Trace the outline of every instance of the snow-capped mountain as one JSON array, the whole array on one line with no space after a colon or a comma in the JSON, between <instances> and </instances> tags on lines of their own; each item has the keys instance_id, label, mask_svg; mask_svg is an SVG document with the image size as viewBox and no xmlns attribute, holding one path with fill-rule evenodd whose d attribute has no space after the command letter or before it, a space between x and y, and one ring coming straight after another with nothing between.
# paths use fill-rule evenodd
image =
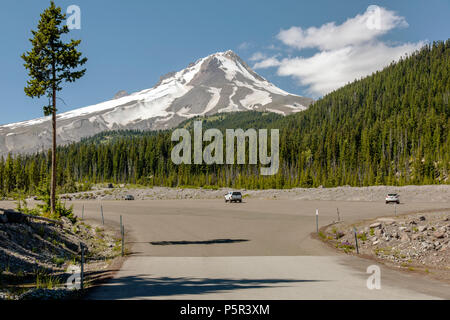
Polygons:
<instances>
[{"instance_id":1,"label":"snow-capped mountain","mask_svg":"<svg viewBox=\"0 0 450 320\"><path fill-rule=\"evenodd\" d=\"M224 112L252 110L277 112L285 115L306 109L312 101L312 99L290 94L278 88L257 74L231 50L214 54L198 60L179 72L172 72L160 78L159 82L152 88L131 94L121 91L111 100L90 106L63 113L57 116L57 136L58 144L70 143L106 130L129 129L139 129L148 130L173 128L186 119L199 115L208 115ZM51 125L50 116L32 120L0 126L0 156L9 153L29 153L43 150L51 147Z\"/></svg>"}]
</instances>

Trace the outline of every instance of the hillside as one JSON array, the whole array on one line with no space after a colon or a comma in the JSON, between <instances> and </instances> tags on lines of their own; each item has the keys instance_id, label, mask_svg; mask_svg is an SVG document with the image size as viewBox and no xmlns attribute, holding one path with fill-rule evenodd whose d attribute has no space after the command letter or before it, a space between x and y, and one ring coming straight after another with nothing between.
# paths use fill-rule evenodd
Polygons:
<instances>
[{"instance_id":1,"label":"hillside","mask_svg":"<svg viewBox=\"0 0 450 320\"><path fill-rule=\"evenodd\" d=\"M212 124L217 128L257 127L280 128L280 169L276 176L260 177L257 165L188 165L174 165L170 159L170 149L175 144L170 141L171 131L119 134L109 142L104 138L110 134L103 135L103 143L90 139L64 147L59 148L59 184L63 190L73 189L76 181L102 182L106 181L138 183L148 185L174 186L181 185L258 188L275 188L350 185L354 186L424 184L449 183L448 176L450 156L449 126L450 112L448 102L450 90L449 76L450 56L450 40L426 46L414 54L372 75L347 85L327 95L312 105L308 110L285 117L269 118L262 113L242 113L208 117L205 121L205 127ZM46 176L49 169L48 155L41 153L36 155L11 157L0 161L0 185L4 194L17 190L31 191ZM189 121L183 125L189 127Z\"/></svg>"},{"instance_id":2,"label":"hillside","mask_svg":"<svg viewBox=\"0 0 450 320\"><path fill-rule=\"evenodd\" d=\"M345 86L327 95L318 101L307 111L287 118L273 125L291 129L283 132L281 139L284 158L295 171L300 170L304 176L311 177L315 184L334 185L419 184L448 183L450 153L450 142L449 138L450 118L449 100L450 96L450 40L426 46L411 56L368 77Z\"/></svg>"},{"instance_id":3,"label":"hillside","mask_svg":"<svg viewBox=\"0 0 450 320\"><path fill-rule=\"evenodd\" d=\"M222 130L229 128L240 128L244 129L253 128L257 129L262 128L266 128L284 117L276 113L268 112L263 113L256 111L244 111L242 112L232 112L219 114L211 116L197 116L184 121L177 126L177 128L183 128L192 129L194 121L203 120L203 129L215 128ZM124 138L134 138L154 136L162 132L172 132L164 130L154 131L130 130L116 130L114 131L105 131L90 137L81 139L81 144L98 144L113 143Z\"/></svg>"}]
</instances>

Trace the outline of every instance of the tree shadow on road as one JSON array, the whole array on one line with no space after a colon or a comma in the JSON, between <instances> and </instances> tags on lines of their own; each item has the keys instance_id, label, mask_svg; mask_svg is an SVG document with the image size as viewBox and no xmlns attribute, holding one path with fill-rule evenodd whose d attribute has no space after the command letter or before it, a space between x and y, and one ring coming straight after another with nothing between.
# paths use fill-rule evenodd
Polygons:
<instances>
[{"instance_id":1,"label":"tree shadow on road","mask_svg":"<svg viewBox=\"0 0 450 320\"><path fill-rule=\"evenodd\" d=\"M238 290L286 287L293 283L322 282L328 280L305 280L283 279L231 279L209 278L165 277L151 278L147 275L138 275L136 276L130 276L113 279L105 286L94 289L86 298L91 299L107 300L114 299L134 299L158 297L169 297L177 295L197 295L200 300L202 294L221 293Z\"/></svg>"},{"instance_id":2,"label":"tree shadow on road","mask_svg":"<svg viewBox=\"0 0 450 320\"><path fill-rule=\"evenodd\" d=\"M213 240L195 241L186 241L188 240L180 241L164 241L150 242L151 245L159 245L163 246L168 245L194 245L198 244L202 245L217 244L223 244L234 243L245 242L250 241L247 239L211 239Z\"/></svg>"}]
</instances>

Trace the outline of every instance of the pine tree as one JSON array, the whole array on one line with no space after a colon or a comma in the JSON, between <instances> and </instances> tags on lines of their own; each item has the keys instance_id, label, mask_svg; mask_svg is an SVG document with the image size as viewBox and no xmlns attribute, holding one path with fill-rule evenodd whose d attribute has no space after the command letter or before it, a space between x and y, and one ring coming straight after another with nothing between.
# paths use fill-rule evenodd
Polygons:
<instances>
[{"instance_id":1,"label":"pine tree","mask_svg":"<svg viewBox=\"0 0 450 320\"><path fill-rule=\"evenodd\" d=\"M56 114L57 110L56 105L56 92L62 90L61 86L63 82L73 82L83 76L87 69L76 69L80 66L85 64L87 59L81 57L81 53L76 50L81 41L72 39L68 44L62 41L61 37L69 32L67 25L63 24L66 18L65 14L62 14L60 7L56 7L52 0L50 6L42 13L37 27L37 31L31 30L33 37L30 41L32 45L31 51L24 53L21 58L25 61L25 66L31 79L27 81L27 85L24 90L27 95L33 98L45 95L52 101L49 105L43 107L45 116L52 115L52 160L50 206L52 215L55 211L56 195L56 165Z\"/></svg>"}]
</instances>

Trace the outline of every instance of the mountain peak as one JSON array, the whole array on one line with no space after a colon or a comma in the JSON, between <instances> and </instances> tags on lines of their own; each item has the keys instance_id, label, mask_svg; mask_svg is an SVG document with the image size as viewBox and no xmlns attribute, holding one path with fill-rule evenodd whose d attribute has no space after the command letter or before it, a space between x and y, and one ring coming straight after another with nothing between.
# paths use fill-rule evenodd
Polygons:
<instances>
[{"instance_id":1,"label":"mountain peak","mask_svg":"<svg viewBox=\"0 0 450 320\"><path fill-rule=\"evenodd\" d=\"M216 113L248 110L276 112L284 115L305 110L313 100L311 99L293 95L277 87L256 73L232 50L217 52L188 65L185 69L165 74L154 87L130 94L122 92L109 101L63 113L57 116L58 128L57 135L60 144L73 142L106 130L130 129L155 130L173 128L186 119L201 115L211 115ZM37 119L9 125L0 126L0 135L5 138L0 141L0 155L10 152L34 152L48 147L51 142L51 126L48 116Z\"/></svg>"},{"instance_id":2,"label":"mountain peak","mask_svg":"<svg viewBox=\"0 0 450 320\"><path fill-rule=\"evenodd\" d=\"M208 56L208 57L213 56L224 56L233 57L238 55L232 50L227 50L225 51L217 52Z\"/></svg>"},{"instance_id":3,"label":"mountain peak","mask_svg":"<svg viewBox=\"0 0 450 320\"><path fill-rule=\"evenodd\" d=\"M121 90L119 91L114 95L113 99L116 99L124 97L128 95L129 95L125 90Z\"/></svg>"}]
</instances>

